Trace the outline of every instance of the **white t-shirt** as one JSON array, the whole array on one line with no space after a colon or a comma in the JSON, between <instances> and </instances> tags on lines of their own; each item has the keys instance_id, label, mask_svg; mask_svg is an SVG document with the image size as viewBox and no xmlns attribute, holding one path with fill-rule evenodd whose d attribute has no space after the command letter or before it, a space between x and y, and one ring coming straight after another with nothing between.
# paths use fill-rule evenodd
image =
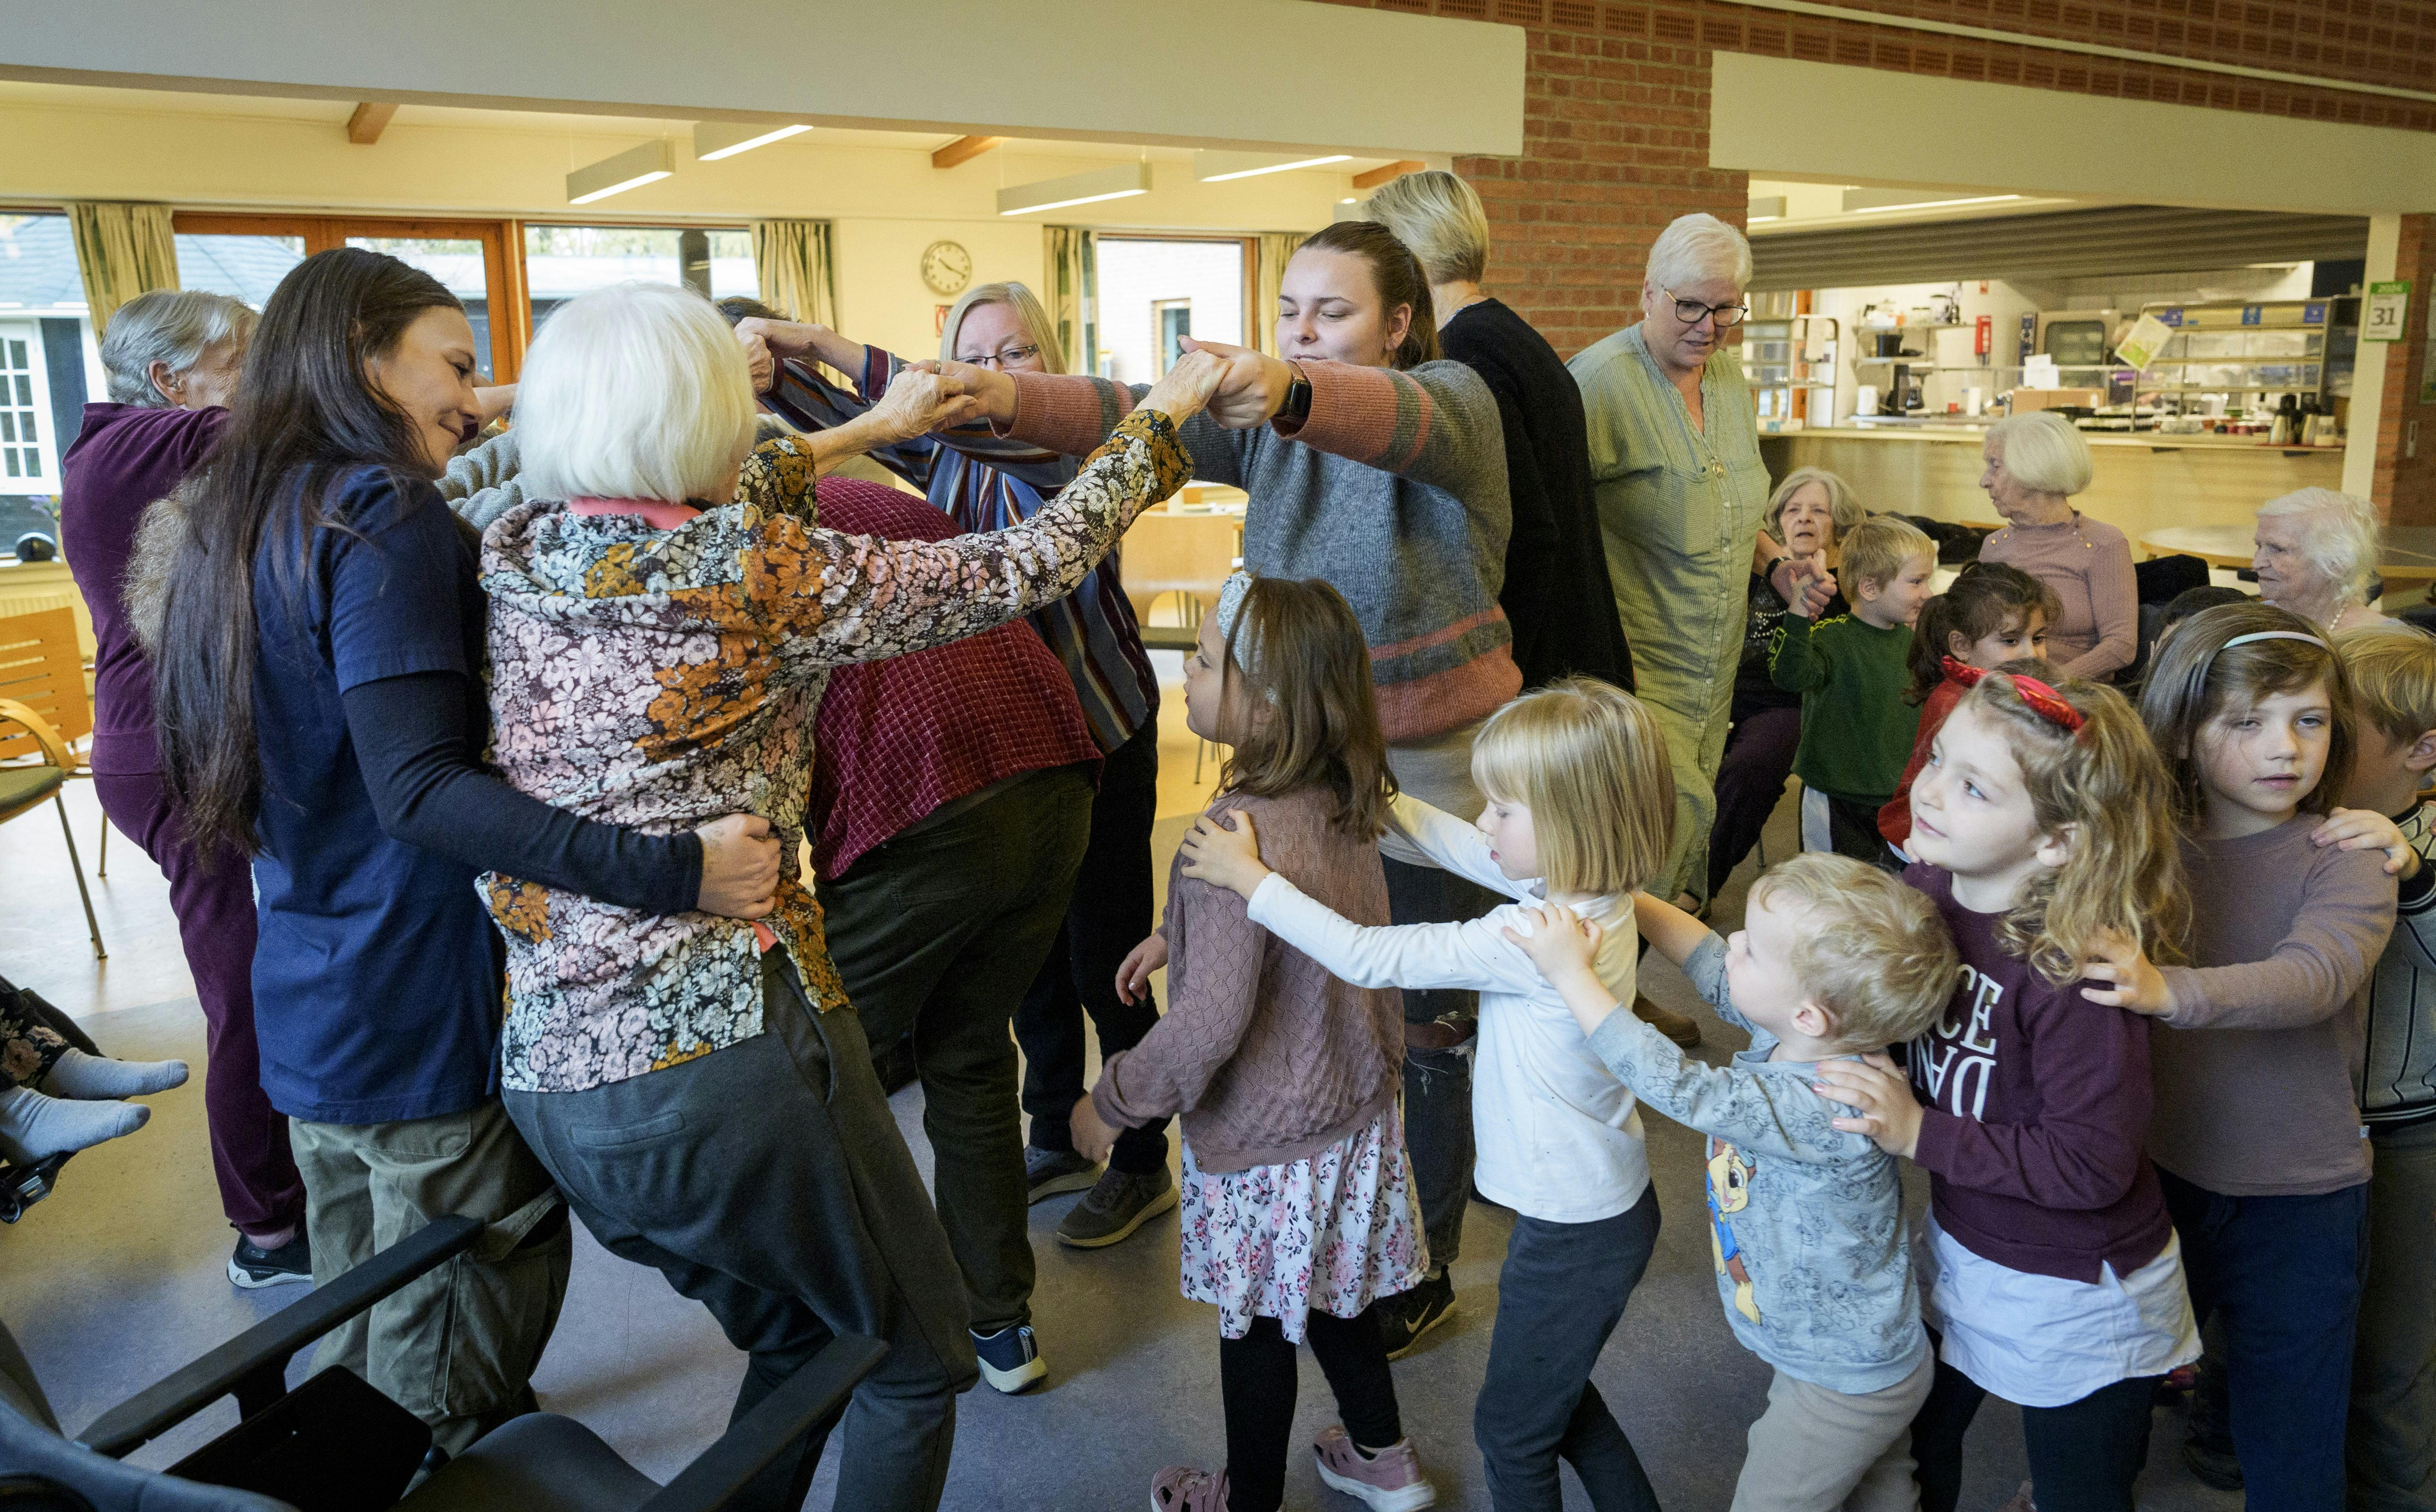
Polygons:
<instances>
[{"instance_id":1,"label":"white t-shirt","mask_svg":"<svg viewBox=\"0 0 2436 1512\"><path fill-rule=\"evenodd\" d=\"M1941 1358L1989 1393L2026 1407L2064 1406L2122 1380L2163 1374L2201 1356L2201 1341L2185 1286L2178 1235L2171 1235L2158 1257L2125 1277L2104 1264L2097 1283L2017 1271L1977 1255L1942 1231L1932 1215L1925 1225L1915 1263L1923 1286L1923 1320L1941 1336Z\"/></svg>"},{"instance_id":2,"label":"white t-shirt","mask_svg":"<svg viewBox=\"0 0 2436 1512\"><path fill-rule=\"evenodd\" d=\"M1635 1097L1592 1052L1574 1016L1523 952L1503 936L1507 926L1528 933L1520 900L1466 922L1366 928L1352 925L1273 873L1250 899L1249 917L1354 985L1476 990L1480 1023L1473 1078L1477 1188L1484 1196L1528 1217L1555 1223L1588 1223L1616 1216L1637 1204L1648 1186L1647 1156ZM1538 903L1541 884L1507 879L1490 859L1488 843L1473 826L1405 795L1393 806L1394 828L1439 866L1511 897ZM1621 1004L1635 1000L1638 937L1631 908L1605 898L1587 910L1607 930L1594 970Z\"/></svg>"}]
</instances>

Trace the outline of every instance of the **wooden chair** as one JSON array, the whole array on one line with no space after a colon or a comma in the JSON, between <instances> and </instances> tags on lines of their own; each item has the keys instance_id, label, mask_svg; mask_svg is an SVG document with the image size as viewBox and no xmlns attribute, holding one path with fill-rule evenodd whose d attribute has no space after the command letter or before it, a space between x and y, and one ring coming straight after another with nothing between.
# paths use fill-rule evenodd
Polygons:
<instances>
[{"instance_id":1,"label":"wooden chair","mask_svg":"<svg viewBox=\"0 0 2436 1512\"><path fill-rule=\"evenodd\" d=\"M62 791L68 778L92 774L71 743L92 734L91 708L86 697L73 614L64 608L0 618L0 824L20 816L48 800L57 808L97 959L107 956L69 826Z\"/></svg>"},{"instance_id":2,"label":"wooden chair","mask_svg":"<svg viewBox=\"0 0 2436 1512\"><path fill-rule=\"evenodd\" d=\"M1190 636L1160 635L1151 625L1152 612L1163 598L1176 602L1181 631L1197 633L1203 616L1215 607L1220 591L1240 558L1242 517L1231 514L1179 513L1163 508L1144 512L1128 530L1120 554L1120 575L1123 589L1144 632L1145 644L1170 649L1189 649ZM1209 741L1196 744L1195 781L1199 781Z\"/></svg>"}]
</instances>

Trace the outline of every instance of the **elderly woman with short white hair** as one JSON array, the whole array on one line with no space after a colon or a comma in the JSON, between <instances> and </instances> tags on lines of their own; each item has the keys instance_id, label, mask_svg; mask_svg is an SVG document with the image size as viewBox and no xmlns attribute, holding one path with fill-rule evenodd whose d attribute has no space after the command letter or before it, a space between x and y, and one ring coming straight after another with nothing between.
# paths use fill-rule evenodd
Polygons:
<instances>
[{"instance_id":1,"label":"elderly woman with short white hair","mask_svg":"<svg viewBox=\"0 0 2436 1512\"><path fill-rule=\"evenodd\" d=\"M2264 601L2302 616L2330 634L2382 621L2385 617L2367 600L2366 593L2375 576L2381 529L2373 503L2358 496L2317 486L2284 494L2261 506L2256 513L2253 565Z\"/></svg>"},{"instance_id":2,"label":"elderly woman with short white hair","mask_svg":"<svg viewBox=\"0 0 2436 1512\"><path fill-rule=\"evenodd\" d=\"M1713 216L1694 213L1670 223L1651 248L1641 294L1643 320L1584 349L1568 365L1584 396L1592 479L1611 583L1633 659L1638 692L1665 731L1676 783L1677 815L1668 867L1648 888L1665 899L1697 898L1707 887L1710 835L1716 804L1714 787L1727 737L1745 630L1749 573L1766 575L1786 600L1809 590L1822 606L1830 589L1788 561L1760 527L1770 491L1747 378L1724 336L1749 313L1744 297L1753 265L1743 235ZM1693 1021L1635 1006L1681 1043L1697 1041Z\"/></svg>"},{"instance_id":3,"label":"elderly woman with short white hair","mask_svg":"<svg viewBox=\"0 0 2436 1512\"><path fill-rule=\"evenodd\" d=\"M2138 598L2130 543L2122 530L2079 513L2070 499L2089 487L2095 471L2087 442L2066 419L2044 410L2010 416L1991 426L1983 443L1985 468L1980 485L2007 524L1982 543L1980 560L2013 566L2053 588L2062 606L2062 616L2047 628L2048 659L2066 676L2101 679L2132 663L2138 648Z\"/></svg>"}]
</instances>

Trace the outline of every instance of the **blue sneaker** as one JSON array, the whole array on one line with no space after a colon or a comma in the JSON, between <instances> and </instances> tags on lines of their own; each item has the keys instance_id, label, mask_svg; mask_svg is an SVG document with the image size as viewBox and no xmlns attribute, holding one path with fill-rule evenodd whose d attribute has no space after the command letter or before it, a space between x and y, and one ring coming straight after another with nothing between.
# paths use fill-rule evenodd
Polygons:
<instances>
[{"instance_id":1,"label":"blue sneaker","mask_svg":"<svg viewBox=\"0 0 2436 1512\"><path fill-rule=\"evenodd\" d=\"M1046 1364L1039 1357L1033 1329L1028 1325L1011 1325L988 1335L974 1330L971 1335L982 1374L989 1385L1002 1394L1014 1395L1025 1391L1046 1375Z\"/></svg>"}]
</instances>

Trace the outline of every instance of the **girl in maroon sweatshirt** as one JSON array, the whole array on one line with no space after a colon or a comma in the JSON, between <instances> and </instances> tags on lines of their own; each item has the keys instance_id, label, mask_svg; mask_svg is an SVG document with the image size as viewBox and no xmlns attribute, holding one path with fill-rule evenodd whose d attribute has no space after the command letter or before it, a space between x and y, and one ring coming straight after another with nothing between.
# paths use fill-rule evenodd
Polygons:
<instances>
[{"instance_id":1,"label":"girl in maroon sweatshirt","mask_svg":"<svg viewBox=\"0 0 2436 1512\"><path fill-rule=\"evenodd\" d=\"M2095 996L2153 1017L2156 1109L2148 1142L2188 1260L2191 1298L2201 1317L2221 1318L2232 1434L2251 1505L2284 1512L2341 1512L2346 1501L2344 1442L2370 1164L2353 1084L2362 1063L2362 993L2393 927L2395 880L2410 850L2386 814L2333 808L2351 767L2355 716L2344 667L2311 622L2273 606L2245 602L2194 614L2160 648L2142 713L2176 783L2192 907L2188 966L2156 966L2125 941L2087 969L2117 989Z\"/></svg>"},{"instance_id":2,"label":"girl in maroon sweatshirt","mask_svg":"<svg viewBox=\"0 0 2436 1512\"><path fill-rule=\"evenodd\" d=\"M1965 969L1942 1021L1908 1047L1908 1084L1889 1062L1823 1064L1820 1090L1861 1110L1839 1122L1930 1172L1933 1210L1921 1243L1924 1316L1940 1344L1937 1380L1911 1430L1924 1512L1952 1512L1959 1493L1962 1435L1988 1393L2021 1404L2036 1503L2043 1512L2128 1512L2146 1451L2154 1379L2200 1353L2177 1243L2144 1142L2151 1112L2148 1029L2135 1015L2083 1000L2081 964L2106 930L2166 949L2184 916L2165 772L2129 704L2110 688L2075 679L2054 688L2029 676L1964 670L1971 686L1945 721L1911 790L1910 882L1935 900L1952 930Z\"/></svg>"}]
</instances>

